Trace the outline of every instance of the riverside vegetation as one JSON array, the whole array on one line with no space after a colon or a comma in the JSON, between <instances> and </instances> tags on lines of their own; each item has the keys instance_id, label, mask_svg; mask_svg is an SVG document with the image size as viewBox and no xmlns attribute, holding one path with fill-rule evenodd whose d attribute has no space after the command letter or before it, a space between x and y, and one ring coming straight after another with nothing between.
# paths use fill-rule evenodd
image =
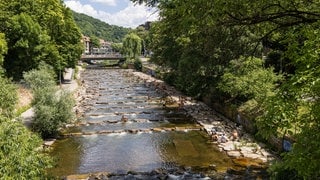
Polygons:
<instances>
[{"instance_id":1,"label":"riverside vegetation","mask_svg":"<svg viewBox=\"0 0 320 180\"><path fill-rule=\"evenodd\" d=\"M71 11L63 5L62 1L58 0L41 1L39 0L15 1L0 0L0 20L1 24L0 31L0 140L0 179L46 179L46 169L52 167L53 163L52 159L40 148L43 142L40 136L45 138L50 137L54 137L62 123L71 119L71 117L73 104L68 95L61 92L61 94L57 93L55 87L57 79L61 78L60 73L65 67L74 67L82 52L81 34L73 19ZM19 109L15 109L18 98L17 93L18 86L14 83L23 79L23 73L30 84L33 91L33 104L35 108L35 123L32 131L26 128L19 119L15 116ZM63 98L68 101L62 101Z\"/></svg>"},{"instance_id":2,"label":"riverside vegetation","mask_svg":"<svg viewBox=\"0 0 320 180\"><path fill-rule=\"evenodd\" d=\"M320 124L319 74L320 14L319 10L320 4L319 0L292 0L288 1L268 0L249 1L245 0L236 1L214 0L185 1L131 0L140 3L145 2L149 5L157 6L161 19L153 24L148 36L143 37L146 47L153 52L152 61L160 65L166 73L164 77L167 81L187 94L200 99L206 98L213 102L234 104L240 112L254 117L258 135L263 138L290 136L295 140L291 151L282 155L283 160L271 167L270 172L273 178L310 179L320 178L319 150ZM50 158L37 150L41 143L41 139L21 125L20 121L14 120L14 105L17 101L16 88L8 77L18 81L23 77L23 73L37 68L42 61L51 66L57 78L64 67L74 67L82 51L81 34L72 17L71 11L58 0L41 1L37 0L0 0L1 15L0 40L0 64L1 68L0 87L0 136L2 140L0 146L0 173L3 179L32 179L45 176L45 168L50 167ZM51 132L42 134L48 137L56 133ZM60 103L53 100L51 105ZM40 111L45 112L45 105Z\"/></svg>"},{"instance_id":3,"label":"riverside vegetation","mask_svg":"<svg viewBox=\"0 0 320 180\"><path fill-rule=\"evenodd\" d=\"M319 65L320 55L320 30L320 0L296 0L284 1L274 0L266 1L262 0L252 1L245 0L233 1L217 0L207 1L175 0L171 1L151 0L132 0L138 3L145 3L150 6L156 6L160 16L160 20L152 24L149 34L150 46L153 55L151 60L160 65L165 73L164 78L168 82L187 94L200 99L205 99L213 104L230 104L236 108L238 112L251 117L256 127L258 137L265 139L288 136L295 140L290 151L282 154L282 161L269 168L273 178L306 179L315 179L320 177L319 149L320 125L320 93Z\"/></svg>"}]
</instances>

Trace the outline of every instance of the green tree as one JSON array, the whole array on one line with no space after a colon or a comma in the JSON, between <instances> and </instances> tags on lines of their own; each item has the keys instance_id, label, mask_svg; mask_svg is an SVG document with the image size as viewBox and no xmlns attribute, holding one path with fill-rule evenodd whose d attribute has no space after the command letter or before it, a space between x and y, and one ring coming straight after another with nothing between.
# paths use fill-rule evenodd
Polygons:
<instances>
[{"instance_id":1,"label":"green tree","mask_svg":"<svg viewBox=\"0 0 320 180\"><path fill-rule=\"evenodd\" d=\"M1 0L0 6L1 10L0 20L2 25L0 30L6 34L8 45L8 53L4 59L4 66L8 75L18 79L22 77L22 73L36 67L41 60L53 66L57 75L66 67L74 67L82 52L81 34L79 29L74 22L71 10L65 7L62 1L58 0L50 0L46 1L36 0L20 0L16 1L10 0L7 1Z\"/></svg>"},{"instance_id":2,"label":"green tree","mask_svg":"<svg viewBox=\"0 0 320 180\"><path fill-rule=\"evenodd\" d=\"M111 45L112 49L116 52L121 52L122 50L122 48L123 44L121 43L112 43Z\"/></svg>"},{"instance_id":3,"label":"green tree","mask_svg":"<svg viewBox=\"0 0 320 180\"><path fill-rule=\"evenodd\" d=\"M7 50L7 43L6 43L4 34L0 33L0 95L0 116L3 117L9 118L13 118L15 105L18 99L17 94L17 88L11 81L4 77L3 78L2 69L3 55L6 54Z\"/></svg>"},{"instance_id":4,"label":"green tree","mask_svg":"<svg viewBox=\"0 0 320 180\"><path fill-rule=\"evenodd\" d=\"M319 75L319 44L320 0L299 0L281 1L275 0L265 1L261 0L255 1L244 0L234 1L217 0L209 1L202 0L196 1L186 0L165 1L151 0L133 0L133 2L155 5L159 8L160 20L152 26L151 34L154 54L152 60L166 68L171 73L168 77L176 86L190 94L216 94L216 98L210 99L221 99L221 96L233 97L243 102L250 102L254 99L258 108L259 116L256 121L259 133L267 139L272 136L281 137L286 133L296 139L291 152L284 154L283 163L279 167L289 172L294 172L306 179L319 178L318 151L320 144L317 140L319 136ZM265 64L274 68L274 72L284 77L279 81L278 86L274 86L275 76L271 70L261 65L262 61L252 57L263 57L267 57ZM219 83L222 91L215 89ZM269 89L263 93L263 87ZM248 63L250 68L246 68Z\"/></svg>"},{"instance_id":5,"label":"green tree","mask_svg":"<svg viewBox=\"0 0 320 180\"><path fill-rule=\"evenodd\" d=\"M280 81L280 77L273 73L273 68L264 68L262 59L250 57L248 58L241 57L240 59L230 61L230 66L224 70L225 72L221 79L219 86L220 89L230 95L231 99L235 99L244 101L244 103L240 105L239 110L254 117L255 117L263 113L264 110L263 105L266 99L270 97L275 97L277 84L276 83Z\"/></svg>"},{"instance_id":6,"label":"green tree","mask_svg":"<svg viewBox=\"0 0 320 180\"><path fill-rule=\"evenodd\" d=\"M17 88L11 81L6 78L0 76L0 115L3 117L9 118L13 118L14 116L15 105L17 102L18 101Z\"/></svg>"},{"instance_id":7,"label":"green tree","mask_svg":"<svg viewBox=\"0 0 320 180\"><path fill-rule=\"evenodd\" d=\"M19 121L10 120L14 117L14 108L18 98L16 86L9 80L3 77L3 74L0 73L0 146L0 172L1 176L0 179L44 179L46 175L46 168L51 167L51 159L45 154L38 150L42 143L41 139L37 136L33 134ZM3 57L7 50L6 42L4 36L4 34L0 33L0 68L1 68Z\"/></svg>"},{"instance_id":8,"label":"green tree","mask_svg":"<svg viewBox=\"0 0 320 180\"><path fill-rule=\"evenodd\" d=\"M186 3L181 1L169 1L166 3L160 3L159 6L161 18L160 22L152 24L151 28L152 52L153 52L152 61L166 67L170 73L167 79L171 80L173 84L183 91L189 94L201 98L205 93L216 94L215 92L207 92L215 89L220 78L223 73L225 68L231 60L239 58L242 55L258 55L261 49L260 44L254 44L255 37L249 28L238 26L229 27L217 24L217 17L209 15L215 6L215 1L204 1L190 2Z\"/></svg>"},{"instance_id":9,"label":"green tree","mask_svg":"<svg viewBox=\"0 0 320 180\"><path fill-rule=\"evenodd\" d=\"M151 45L150 44L150 39L149 30L147 30L144 26L140 26L136 28L133 32L139 36L141 40L142 49L142 53L145 57L147 55Z\"/></svg>"},{"instance_id":10,"label":"green tree","mask_svg":"<svg viewBox=\"0 0 320 180\"><path fill-rule=\"evenodd\" d=\"M90 39L90 46L94 48L100 48L101 46L99 38L95 36L91 36Z\"/></svg>"},{"instance_id":11,"label":"green tree","mask_svg":"<svg viewBox=\"0 0 320 180\"><path fill-rule=\"evenodd\" d=\"M9 19L7 26L10 30L7 31L8 45L8 54L5 56L4 67L7 71L6 71L9 76L15 79L19 79L22 77L22 73L36 67L39 64L40 60L44 58L48 52L46 52L47 49L45 48L49 42L49 36L45 33L37 22L33 21L29 15L22 13L23 14L16 15Z\"/></svg>"},{"instance_id":12,"label":"green tree","mask_svg":"<svg viewBox=\"0 0 320 180\"><path fill-rule=\"evenodd\" d=\"M131 34L126 35L123 41L123 49L122 51L129 61L131 61L138 57L141 53L141 38L137 35L133 33L129 33Z\"/></svg>"},{"instance_id":13,"label":"green tree","mask_svg":"<svg viewBox=\"0 0 320 180\"><path fill-rule=\"evenodd\" d=\"M8 50L7 43L5 39L5 34L1 33L0 34L0 65L1 69L3 65L4 56L7 52Z\"/></svg>"}]
</instances>

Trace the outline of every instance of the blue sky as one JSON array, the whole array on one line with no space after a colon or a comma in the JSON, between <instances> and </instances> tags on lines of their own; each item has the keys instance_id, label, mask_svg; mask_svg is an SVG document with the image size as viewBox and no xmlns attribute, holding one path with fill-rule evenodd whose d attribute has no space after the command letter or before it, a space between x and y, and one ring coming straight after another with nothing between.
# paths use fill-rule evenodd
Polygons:
<instances>
[{"instance_id":1,"label":"blue sky","mask_svg":"<svg viewBox=\"0 0 320 180\"><path fill-rule=\"evenodd\" d=\"M83 13L108 23L108 24L121 26L126 27L136 28L138 25L142 24L147 21L152 21L157 20L158 16L156 9L149 8L142 5L137 5L133 4L130 0L63 0L66 6L75 11L79 13Z\"/></svg>"}]
</instances>

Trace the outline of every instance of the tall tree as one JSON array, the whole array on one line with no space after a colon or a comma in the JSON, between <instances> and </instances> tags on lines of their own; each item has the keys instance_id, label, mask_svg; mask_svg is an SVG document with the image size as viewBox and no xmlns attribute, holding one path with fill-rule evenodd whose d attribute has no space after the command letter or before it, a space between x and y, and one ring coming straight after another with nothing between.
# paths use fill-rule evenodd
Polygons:
<instances>
[{"instance_id":1,"label":"tall tree","mask_svg":"<svg viewBox=\"0 0 320 180\"><path fill-rule=\"evenodd\" d=\"M1 0L0 7L2 12L0 16L0 20L2 25L0 28L1 32L7 33L8 49L8 55L5 56L5 66L7 74L14 77L16 79L21 78L22 72L37 67L40 61L44 61L54 67L57 74L60 71L66 67L74 67L82 52L81 35L80 31L74 22L72 14L70 10L64 6L62 1L58 0L50 0L46 1L36 0L20 0L16 1L10 0L7 1ZM16 57L15 50L21 46L22 50Z\"/></svg>"},{"instance_id":2,"label":"tall tree","mask_svg":"<svg viewBox=\"0 0 320 180\"><path fill-rule=\"evenodd\" d=\"M122 51L129 61L133 60L138 57L141 53L141 38L137 35L133 33L129 33L131 34L126 35L123 41L123 49Z\"/></svg>"},{"instance_id":3,"label":"tall tree","mask_svg":"<svg viewBox=\"0 0 320 180\"><path fill-rule=\"evenodd\" d=\"M5 34L1 33L0 34L0 71L2 71L3 66L4 56L7 52L8 50L7 43L5 38ZM2 75L2 72L0 72L0 75Z\"/></svg>"},{"instance_id":4,"label":"tall tree","mask_svg":"<svg viewBox=\"0 0 320 180\"><path fill-rule=\"evenodd\" d=\"M42 29L38 23L34 21L28 14L22 13L10 18L7 22L7 26L8 30L6 33L8 44L8 53L5 57L4 66L8 75L16 79L20 79L22 77L22 73L36 67L40 61L44 59L48 53L46 46L50 44L49 37Z\"/></svg>"}]
</instances>

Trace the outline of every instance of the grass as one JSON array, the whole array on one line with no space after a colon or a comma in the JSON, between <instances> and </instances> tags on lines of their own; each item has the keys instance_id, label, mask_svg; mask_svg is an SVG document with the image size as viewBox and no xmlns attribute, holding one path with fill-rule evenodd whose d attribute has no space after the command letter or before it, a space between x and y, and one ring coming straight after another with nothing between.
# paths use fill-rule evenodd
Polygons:
<instances>
[{"instance_id":1,"label":"grass","mask_svg":"<svg viewBox=\"0 0 320 180\"><path fill-rule=\"evenodd\" d=\"M21 116L21 114L31 108L31 107L30 103L29 105L26 105L18 108L15 113L15 117L17 117Z\"/></svg>"}]
</instances>

